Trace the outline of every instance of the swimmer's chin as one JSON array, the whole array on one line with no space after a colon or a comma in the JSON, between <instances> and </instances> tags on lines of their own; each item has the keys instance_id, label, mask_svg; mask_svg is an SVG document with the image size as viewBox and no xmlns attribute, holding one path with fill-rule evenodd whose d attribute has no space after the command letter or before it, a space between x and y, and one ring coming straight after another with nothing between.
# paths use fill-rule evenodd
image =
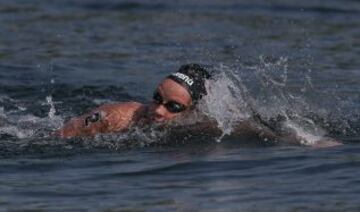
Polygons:
<instances>
[{"instance_id":1,"label":"swimmer's chin","mask_svg":"<svg viewBox=\"0 0 360 212\"><path fill-rule=\"evenodd\" d=\"M175 123L177 119L176 118L172 119L167 119L163 117L158 117L154 116L156 117L151 117L150 119L152 124L154 125L161 126L169 126L173 124L174 124L174 121Z\"/></svg>"}]
</instances>

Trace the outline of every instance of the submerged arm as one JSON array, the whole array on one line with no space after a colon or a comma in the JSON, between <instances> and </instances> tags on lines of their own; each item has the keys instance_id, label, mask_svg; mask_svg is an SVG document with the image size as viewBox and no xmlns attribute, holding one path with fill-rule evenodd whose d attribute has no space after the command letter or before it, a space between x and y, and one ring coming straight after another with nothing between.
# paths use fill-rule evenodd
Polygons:
<instances>
[{"instance_id":1,"label":"submerged arm","mask_svg":"<svg viewBox=\"0 0 360 212\"><path fill-rule=\"evenodd\" d=\"M322 136L318 136L310 133L303 130L299 127L294 126L289 122L288 118L283 116L279 116L275 118L270 119L269 121L265 121L261 118L259 114L255 113L253 115L253 122L258 128L265 129L266 133L266 136L270 136L271 139L284 142L297 144L308 145L316 148L331 147L341 145L343 144L339 141L332 138Z\"/></svg>"}]
</instances>

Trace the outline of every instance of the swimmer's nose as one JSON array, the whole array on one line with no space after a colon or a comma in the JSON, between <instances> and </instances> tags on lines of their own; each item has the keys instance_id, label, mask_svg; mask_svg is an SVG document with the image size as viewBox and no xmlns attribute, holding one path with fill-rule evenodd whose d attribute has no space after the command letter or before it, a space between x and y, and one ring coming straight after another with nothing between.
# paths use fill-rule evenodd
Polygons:
<instances>
[{"instance_id":1,"label":"swimmer's nose","mask_svg":"<svg viewBox=\"0 0 360 212\"><path fill-rule=\"evenodd\" d=\"M155 119L159 119L159 120L163 118L166 113L166 108L162 105L157 105L154 111Z\"/></svg>"},{"instance_id":2,"label":"swimmer's nose","mask_svg":"<svg viewBox=\"0 0 360 212\"><path fill-rule=\"evenodd\" d=\"M164 115L166 112L166 108L162 105L157 105L155 109L155 113L159 115Z\"/></svg>"}]
</instances>

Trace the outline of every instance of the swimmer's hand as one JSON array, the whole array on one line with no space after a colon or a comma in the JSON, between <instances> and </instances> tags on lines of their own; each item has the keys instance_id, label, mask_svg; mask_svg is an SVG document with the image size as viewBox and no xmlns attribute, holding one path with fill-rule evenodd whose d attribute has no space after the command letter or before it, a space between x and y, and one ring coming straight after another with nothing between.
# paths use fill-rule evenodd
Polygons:
<instances>
[{"instance_id":1,"label":"swimmer's hand","mask_svg":"<svg viewBox=\"0 0 360 212\"><path fill-rule=\"evenodd\" d=\"M103 105L90 112L79 117L73 118L66 122L62 128L54 132L53 135L64 138L81 137L92 137L98 134L105 133L111 133L120 132L126 130L130 125L137 117L137 113L143 108L142 104L134 102L129 102L127 103L123 103L109 104Z\"/></svg>"},{"instance_id":2,"label":"swimmer's hand","mask_svg":"<svg viewBox=\"0 0 360 212\"><path fill-rule=\"evenodd\" d=\"M329 148L338 146L343 145L341 142L332 138L326 137L324 137L314 142L313 146L312 144L311 146L315 148Z\"/></svg>"}]
</instances>

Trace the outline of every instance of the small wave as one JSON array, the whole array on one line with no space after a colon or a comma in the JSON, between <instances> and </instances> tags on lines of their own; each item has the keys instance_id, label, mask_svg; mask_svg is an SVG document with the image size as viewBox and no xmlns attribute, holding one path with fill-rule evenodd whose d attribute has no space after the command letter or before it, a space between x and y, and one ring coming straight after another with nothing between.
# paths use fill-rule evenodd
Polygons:
<instances>
[{"instance_id":1,"label":"small wave","mask_svg":"<svg viewBox=\"0 0 360 212\"><path fill-rule=\"evenodd\" d=\"M30 5L23 4L25 5L14 4L12 1L10 4L3 4L5 3L0 4L0 13L19 13L34 12L38 10L39 9L34 6Z\"/></svg>"},{"instance_id":2,"label":"small wave","mask_svg":"<svg viewBox=\"0 0 360 212\"><path fill-rule=\"evenodd\" d=\"M121 3L107 2L93 2L91 3L83 4L82 7L87 9L99 11L119 11L138 10L157 10L164 9L166 5L162 4L148 4L136 2L125 2Z\"/></svg>"}]
</instances>

